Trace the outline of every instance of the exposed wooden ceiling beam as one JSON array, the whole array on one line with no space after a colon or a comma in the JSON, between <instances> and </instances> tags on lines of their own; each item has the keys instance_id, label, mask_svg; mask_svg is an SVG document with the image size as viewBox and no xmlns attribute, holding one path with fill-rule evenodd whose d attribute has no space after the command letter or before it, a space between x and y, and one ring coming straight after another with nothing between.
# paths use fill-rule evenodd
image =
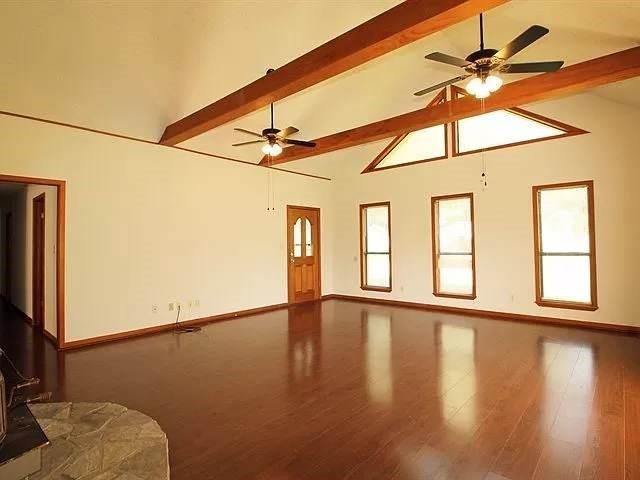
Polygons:
<instances>
[{"instance_id":1,"label":"exposed wooden ceiling beam","mask_svg":"<svg viewBox=\"0 0 640 480\"><path fill-rule=\"evenodd\" d=\"M261 78L167 127L159 143L167 145L174 145L235 119L248 114L270 104L356 67L368 61L504 3L509 0L407 0L277 69L267 76Z\"/></svg>"},{"instance_id":2,"label":"exposed wooden ceiling beam","mask_svg":"<svg viewBox=\"0 0 640 480\"><path fill-rule=\"evenodd\" d=\"M488 112L578 93L584 90L635 77L640 75L640 46L569 66L555 72L543 74L506 84L497 92L485 99L484 106L471 95L462 98L379 121L314 140L317 144L316 148L294 147L286 148L281 155L273 158L269 161L270 165L280 164L355 146L391 137L436 125L444 124ZM267 162L266 156L261 162L264 166Z\"/></svg>"}]
</instances>

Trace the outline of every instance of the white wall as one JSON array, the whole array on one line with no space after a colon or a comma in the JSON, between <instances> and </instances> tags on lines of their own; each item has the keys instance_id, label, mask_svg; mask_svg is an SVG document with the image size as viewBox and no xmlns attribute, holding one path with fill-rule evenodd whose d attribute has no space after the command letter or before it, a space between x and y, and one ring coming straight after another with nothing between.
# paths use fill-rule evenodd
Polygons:
<instances>
[{"instance_id":1,"label":"white wall","mask_svg":"<svg viewBox=\"0 0 640 480\"><path fill-rule=\"evenodd\" d=\"M640 110L588 95L583 95L533 106L531 110L588 130L591 134L499 150L485 153L489 182L488 190L482 191L480 181L482 160L480 155L469 155L446 160L363 175L358 173L373 157L359 158L357 149L345 152L352 157L343 163L349 170L334 183L339 208L335 210L335 229L334 284L336 293L529 314L622 324L640 325L640 297L636 292L637 269L640 264L640 229L637 210L640 199L638 186L639 160L636 147ZM540 307L535 304L531 186L535 185L594 179L597 269L599 310L593 312ZM475 211L477 300L440 299L432 295L432 273L430 211L430 196L474 191ZM392 226L393 292L387 294L364 291L359 288L358 204L390 200Z\"/></svg>"},{"instance_id":2,"label":"white wall","mask_svg":"<svg viewBox=\"0 0 640 480\"><path fill-rule=\"evenodd\" d=\"M365 175L358 174L375 155L370 145L347 150L314 160L339 165L340 176L332 182L275 172L276 213L267 213L267 170L169 149L21 119L0 116L0 173L63 179L67 181L66 320L67 342L173 322L175 313L168 311L168 302L198 300L201 306L184 311L183 320L286 302L286 204L316 206L322 209L322 293L338 293L623 324L639 325L640 297L634 294L635 271L640 264L639 235L636 207L640 198L636 186L639 170L634 140L640 111L589 95L584 95L534 106L532 110L592 131L585 135L485 153L490 184L486 192L480 189L481 158L474 155ZM534 305L534 290L531 185L586 179L594 179L599 311L589 312L545 308ZM432 295L429 196L474 191L476 207L477 299L473 301L437 298ZM358 205L363 202L392 201L393 292L389 294L366 292L359 289Z\"/></svg>"},{"instance_id":3,"label":"white wall","mask_svg":"<svg viewBox=\"0 0 640 480\"><path fill-rule=\"evenodd\" d=\"M200 307L184 310L183 320L286 302L286 203L321 207L323 263L322 268L323 293L332 292L331 252L331 184L327 181L283 173L273 173L276 201L276 213L266 213L268 170L200 156L152 145L143 144L16 118L0 117L0 173L67 180L66 316L66 340L70 341L173 322L175 313L168 311L168 302L200 300ZM152 305L158 305L159 313L152 313Z\"/></svg>"},{"instance_id":4,"label":"white wall","mask_svg":"<svg viewBox=\"0 0 640 480\"><path fill-rule=\"evenodd\" d=\"M44 192L45 196L45 232L44 245L45 267L45 291L44 328L55 337L57 333L56 288L56 252L57 191L55 187L35 185L30 185L13 194L5 208L5 212L11 211L12 215L11 276L11 289L10 298L12 303L30 317L33 318L33 290L32 286L33 270L33 199Z\"/></svg>"}]
</instances>

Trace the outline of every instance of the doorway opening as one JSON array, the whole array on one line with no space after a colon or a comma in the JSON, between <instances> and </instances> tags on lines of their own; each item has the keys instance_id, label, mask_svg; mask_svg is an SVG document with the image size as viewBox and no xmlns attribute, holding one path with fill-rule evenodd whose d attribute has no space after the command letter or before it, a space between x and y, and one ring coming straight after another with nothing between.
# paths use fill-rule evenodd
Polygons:
<instances>
[{"instance_id":1,"label":"doorway opening","mask_svg":"<svg viewBox=\"0 0 640 480\"><path fill-rule=\"evenodd\" d=\"M0 260L3 264L0 268L0 290L5 303L60 349L65 346L65 205L66 183L62 180L6 175L0 174L0 250Z\"/></svg>"}]
</instances>

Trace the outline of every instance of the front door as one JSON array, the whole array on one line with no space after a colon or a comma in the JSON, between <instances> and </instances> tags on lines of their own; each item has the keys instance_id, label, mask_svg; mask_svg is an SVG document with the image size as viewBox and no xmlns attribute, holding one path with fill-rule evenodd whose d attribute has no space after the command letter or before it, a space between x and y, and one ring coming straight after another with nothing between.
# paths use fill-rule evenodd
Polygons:
<instances>
[{"instance_id":1,"label":"front door","mask_svg":"<svg viewBox=\"0 0 640 480\"><path fill-rule=\"evenodd\" d=\"M288 303L297 303L312 300L319 299L321 295L320 280L320 209L308 207L287 206L288 274Z\"/></svg>"}]
</instances>

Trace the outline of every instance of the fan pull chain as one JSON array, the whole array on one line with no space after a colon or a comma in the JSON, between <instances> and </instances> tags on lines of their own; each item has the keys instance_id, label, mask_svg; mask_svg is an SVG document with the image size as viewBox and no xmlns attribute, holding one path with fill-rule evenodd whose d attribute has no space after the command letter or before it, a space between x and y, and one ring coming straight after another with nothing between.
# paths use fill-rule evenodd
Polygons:
<instances>
[{"instance_id":1,"label":"fan pull chain","mask_svg":"<svg viewBox=\"0 0 640 480\"><path fill-rule=\"evenodd\" d=\"M270 202L271 194L270 196L271 186L271 179L270 174L271 174L270 170L271 156L269 153L267 156L267 178L266 201L267 205L266 210L268 213L270 210Z\"/></svg>"},{"instance_id":2,"label":"fan pull chain","mask_svg":"<svg viewBox=\"0 0 640 480\"><path fill-rule=\"evenodd\" d=\"M267 205L266 212L275 212L275 196L273 176L273 170L271 169L272 163L272 157L269 153L267 156L267 192Z\"/></svg>"},{"instance_id":3,"label":"fan pull chain","mask_svg":"<svg viewBox=\"0 0 640 480\"><path fill-rule=\"evenodd\" d=\"M275 213L275 186L273 174L273 173L272 169L270 172L271 180L271 211Z\"/></svg>"},{"instance_id":4,"label":"fan pull chain","mask_svg":"<svg viewBox=\"0 0 640 480\"><path fill-rule=\"evenodd\" d=\"M483 147L481 153L482 170L481 177L481 187L482 191L486 191L488 188L487 164L486 161L486 149L487 148ZM481 114L485 114L485 100L484 97L481 101Z\"/></svg>"}]
</instances>

